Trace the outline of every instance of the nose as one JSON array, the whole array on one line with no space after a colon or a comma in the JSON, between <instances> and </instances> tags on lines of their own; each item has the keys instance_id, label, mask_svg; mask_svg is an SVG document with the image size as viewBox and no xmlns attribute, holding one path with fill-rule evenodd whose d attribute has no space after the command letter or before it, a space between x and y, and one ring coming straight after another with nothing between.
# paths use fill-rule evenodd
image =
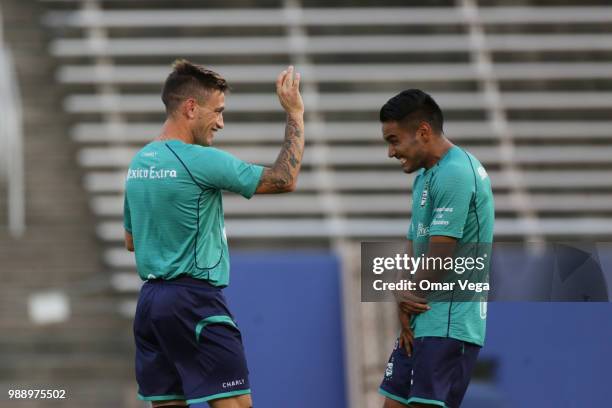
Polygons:
<instances>
[{"instance_id":1,"label":"nose","mask_svg":"<svg viewBox=\"0 0 612 408\"><path fill-rule=\"evenodd\" d=\"M390 145L389 144L388 151L388 157L391 158L395 156L395 152L394 148Z\"/></svg>"},{"instance_id":2,"label":"nose","mask_svg":"<svg viewBox=\"0 0 612 408\"><path fill-rule=\"evenodd\" d=\"M217 121L216 126L219 129L223 129L224 127L224 125L223 114L220 114Z\"/></svg>"}]
</instances>

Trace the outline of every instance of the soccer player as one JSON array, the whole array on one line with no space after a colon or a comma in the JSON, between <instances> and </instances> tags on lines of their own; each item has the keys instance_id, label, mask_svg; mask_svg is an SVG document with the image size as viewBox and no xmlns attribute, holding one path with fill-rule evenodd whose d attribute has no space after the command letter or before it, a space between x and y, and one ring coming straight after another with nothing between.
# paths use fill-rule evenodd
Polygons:
<instances>
[{"instance_id":1,"label":"soccer player","mask_svg":"<svg viewBox=\"0 0 612 408\"><path fill-rule=\"evenodd\" d=\"M409 250L418 255L423 251L429 256L452 256L458 246L473 244L491 244L493 236L494 206L490 180L483 166L474 156L452 143L443 135L443 113L431 96L418 89L408 89L391 98L380 110L383 137L388 145L388 156L399 160L402 170L406 173L417 172L413 185L412 206L412 218L408 232ZM464 302L434 301L428 303L417 296L407 294L408 298L397 305L401 329L388 363L379 392L385 397L384 408L417 407L459 407L469 384L472 370L485 337L486 303L477 301Z\"/></svg>"},{"instance_id":2,"label":"soccer player","mask_svg":"<svg viewBox=\"0 0 612 408\"><path fill-rule=\"evenodd\" d=\"M222 288L228 285L230 262L224 224L222 191L231 191L250 199L255 193L283 193L295 190L304 148L303 102L299 90L300 76L292 66L280 73L276 82L276 91L287 118L283 145L274 165L270 168L244 162L221 150L211 147L215 133L223 128L224 97L229 85L219 74L184 60L177 60L161 91L166 111L166 120L159 136L139 151L131 161L126 179L124 209L125 243L128 251L134 251L139 275L145 282L140 292L134 323L136 350L135 364L139 399L151 401L154 407L203 407L207 404L214 408L244 408L252 406L247 366L240 331L226 304Z\"/></svg>"}]
</instances>

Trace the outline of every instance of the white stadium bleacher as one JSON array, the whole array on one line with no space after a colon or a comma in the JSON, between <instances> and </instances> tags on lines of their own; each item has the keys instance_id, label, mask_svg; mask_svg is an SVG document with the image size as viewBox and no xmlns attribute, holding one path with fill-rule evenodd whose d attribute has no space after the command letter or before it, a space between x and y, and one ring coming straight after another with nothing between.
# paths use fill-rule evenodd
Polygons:
<instances>
[{"instance_id":1,"label":"white stadium bleacher","mask_svg":"<svg viewBox=\"0 0 612 408\"><path fill-rule=\"evenodd\" d=\"M110 39L60 39L52 43L51 50L52 54L59 57L84 56L109 56L113 57L187 54L200 56L221 55L286 55L294 51L297 45L303 53L318 54L383 53L426 53L449 52L469 52L472 46L467 36L457 35L366 35L357 39L344 36L317 36L296 44L288 37L230 37L205 39L191 37L174 39L162 37L128 39L124 38ZM488 37L485 48L489 51L553 51L612 50L612 35L598 35L584 34L570 35L532 34L534 35L516 34L512 35L492 35Z\"/></svg>"},{"instance_id":2,"label":"white stadium bleacher","mask_svg":"<svg viewBox=\"0 0 612 408\"><path fill-rule=\"evenodd\" d=\"M543 165L552 164L581 164L585 157L589 157L589 164L608 163L612 154L612 146L595 146L573 145L556 147L548 146L521 146L515 148L516 157L512 158L513 163L524 164L539 164ZM397 163L389 159L386 155L386 150L382 147L375 148L368 146L331 146L329 150L329 158L324 158L312 154L304 156L303 164L312 166L324 164L324 160L335 166L353 166L366 165L390 167L397 167ZM139 149L132 147L88 147L81 150L79 154L79 163L85 167L121 167L127 168L131 159ZM272 165L278 153L273 146L267 147L254 146L248 146L227 148L231 152L247 161ZM469 150L476 155L483 164L501 164L505 159L499 157L498 147L493 146L475 146Z\"/></svg>"},{"instance_id":3,"label":"white stadium bleacher","mask_svg":"<svg viewBox=\"0 0 612 408\"><path fill-rule=\"evenodd\" d=\"M526 109L578 109L605 108L612 105L612 92L506 92L502 97L502 102L507 108ZM159 103L157 94L105 95L84 95L78 94L66 98L65 108L68 113L103 113L108 112L141 113L162 113L164 108ZM387 93L373 92L348 94L342 93L327 93L323 96L308 94L303 95L305 106L316 106L319 111L334 111L371 112L373 106L381 106L389 98ZM446 111L486 109L488 102L482 94L475 92L457 92L453 93L437 93L436 98ZM263 94L248 94L227 101L227 107L235 112L274 112L278 110L278 103L275 95Z\"/></svg>"},{"instance_id":4,"label":"white stadium bleacher","mask_svg":"<svg viewBox=\"0 0 612 408\"><path fill-rule=\"evenodd\" d=\"M526 187L534 189L547 190L553 189L560 192L575 190L578 184L582 193L573 195L579 199L583 199L585 190L593 194L602 194L601 191L608 191L612 174L611 170L586 170L578 171L539 170L522 172ZM374 193L396 190L404 193L404 197L408 197L406 193L410 192L411 186L404 175L393 170L360 171L338 170L333 172L329 171L323 173L322 177L333 179L336 184L335 189L340 192L361 191L370 191ZM109 171L91 170L85 177L86 188L95 198L97 194L122 192L125 176L125 171ZM314 175L312 171L306 170L300 175L298 191L317 191L317 180L321 175ZM512 185L506 174L495 172L489 172L492 180L496 185L496 191L509 189ZM273 210L282 211L283 206L277 204ZM410 208L404 208L405 213L409 214ZM549 193L552 198L556 196ZM496 207L501 204L496 202Z\"/></svg>"},{"instance_id":5,"label":"white stadium bleacher","mask_svg":"<svg viewBox=\"0 0 612 408\"><path fill-rule=\"evenodd\" d=\"M307 75L304 79L304 83L316 82L323 83L347 83L359 81L386 82L411 81L444 81L477 80L480 76L473 64L455 63L448 64L325 64L310 66L300 66L301 72ZM102 84L106 83L129 84L158 84L164 80L168 73L168 67L163 65L158 66L140 65L117 66L109 65L89 66L67 65L60 68L57 75L60 82L67 84ZM493 66L498 79L509 80L542 79L579 79L612 78L612 63L500 63ZM270 76L275 74L279 67L275 65L239 66L227 65L217 66L212 64L209 68L222 73L232 83L268 83Z\"/></svg>"},{"instance_id":6,"label":"white stadium bleacher","mask_svg":"<svg viewBox=\"0 0 612 408\"><path fill-rule=\"evenodd\" d=\"M261 9L256 8L235 10L230 9L218 10L203 9L151 10L146 9L132 10L92 10L58 11L50 12L44 20L48 25L56 27L77 27L81 28L96 27L150 27L253 26L274 26L285 25L288 21L305 25L320 26L333 25L331 26L418 25L469 23L470 15L462 12L460 8L435 8L359 7L313 8L295 10ZM486 24L523 23L606 23L612 21L612 10L607 7L565 7L561 6L552 8L516 7L500 7L480 8L478 17Z\"/></svg>"},{"instance_id":7,"label":"white stadium bleacher","mask_svg":"<svg viewBox=\"0 0 612 408\"><path fill-rule=\"evenodd\" d=\"M246 207L241 197L229 196L224 199L224 208L227 213L238 216L287 215L294 215L296 211L305 214L321 214L325 212L324 204L318 196L304 194L295 194L286 199L286 207L276 207L276 197L270 196L262 196L255 199ZM612 194L585 195L578 197L574 194L561 193L549 194L538 193L531 195L531 203L535 209L571 213L578 207L588 210L604 211L608 210L612 201ZM397 203L404 203L406 196L400 193L360 194L350 193L341 196L339 200L342 207L347 214L396 214L405 215L406 209ZM101 195L92 199L91 205L95 213L101 216L113 216L123 210L123 199L115 195ZM496 211L500 213L513 211L513 207L507 193L497 193Z\"/></svg>"},{"instance_id":8,"label":"white stadium bleacher","mask_svg":"<svg viewBox=\"0 0 612 408\"><path fill-rule=\"evenodd\" d=\"M591 122L587 121L514 121L511 126L514 138L518 140L534 138L564 140L562 139L575 139L579 133L586 139L609 139L612 121ZM159 122L135 122L119 124L99 123L80 123L73 126L71 135L75 141L86 144L104 143L110 141L128 140L134 143L148 143L151 139L151 135L159 131ZM278 142L278 135L284 131L283 122L256 122L252 123L227 123L219 139L225 144L262 142L263 143ZM325 125L325 134L317 133L309 135L311 140L326 140L332 142L358 142L369 141L380 132L380 125L371 121L367 122L352 121L348 122L330 122L322 124L309 122L311 126L320 127ZM455 141L466 141L491 140L497 137L489 123L482 121L446 122L444 126L447 134L452 135Z\"/></svg>"}]
</instances>

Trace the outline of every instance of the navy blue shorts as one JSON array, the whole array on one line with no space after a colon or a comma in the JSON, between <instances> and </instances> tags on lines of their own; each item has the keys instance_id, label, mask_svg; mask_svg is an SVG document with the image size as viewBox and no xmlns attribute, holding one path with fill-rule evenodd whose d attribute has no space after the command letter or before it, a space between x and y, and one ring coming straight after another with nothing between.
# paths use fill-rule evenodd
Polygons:
<instances>
[{"instance_id":1,"label":"navy blue shorts","mask_svg":"<svg viewBox=\"0 0 612 408\"><path fill-rule=\"evenodd\" d=\"M183 399L192 407L206 407L207 401L250 393L247 365L241 335L227 306L221 290L204 281L185 277L169 281L155 280L144 283L140 293L134 323L134 332L136 347L135 365L139 399L149 401L159 401Z\"/></svg>"},{"instance_id":2,"label":"navy blue shorts","mask_svg":"<svg viewBox=\"0 0 612 408\"><path fill-rule=\"evenodd\" d=\"M473 368L475 364L481 347L474 344L450 338L436 337L421 337L414 339L413 345L412 356L408 356L404 348L399 346L399 341L395 342L395 347L388 362L379 392L386 397L407 405L411 403L420 403L449 408L459 408L469 384Z\"/></svg>"}]
</instances>

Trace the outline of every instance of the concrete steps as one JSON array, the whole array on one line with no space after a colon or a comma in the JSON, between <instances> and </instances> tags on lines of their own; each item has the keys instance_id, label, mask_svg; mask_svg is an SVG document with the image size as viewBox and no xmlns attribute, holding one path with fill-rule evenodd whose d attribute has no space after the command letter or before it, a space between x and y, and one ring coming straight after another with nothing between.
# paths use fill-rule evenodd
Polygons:
<instances>
[{"instance_id":1,"label":"concrete steps","mask_svg":"<svg viewBox=\"0 0 612 408\"><path fill-rule=\"evenodd\" d=\"M19 407L143 407L135 398L136 390L133 371L133 346L131 323L117 313L117 302L108 285L108 276L101 261L101 247L95 235L94 218L89 208L88 197L82 186L82 175L76 162L76 147L69 134L69 120L62 110L63 92L55 80L56 62L47 54L48 34L40 23L44 3L33 0L2 0L5 39L13 52L24 109L24 151L26 194L26 234L18 239L9 236L4 219L0 223L0 272L2 276L0 296L0 391L4 396L9 388L34 389L67 389L67 398L63 400L41 400L19 401ZM70 318L63 323L41 326L30 322L28 307L30 295L49 290L57 290L66 294L70 302ZM5 217L6 202L0 202L0 216Z\"/></svg>"}]
</instances>

